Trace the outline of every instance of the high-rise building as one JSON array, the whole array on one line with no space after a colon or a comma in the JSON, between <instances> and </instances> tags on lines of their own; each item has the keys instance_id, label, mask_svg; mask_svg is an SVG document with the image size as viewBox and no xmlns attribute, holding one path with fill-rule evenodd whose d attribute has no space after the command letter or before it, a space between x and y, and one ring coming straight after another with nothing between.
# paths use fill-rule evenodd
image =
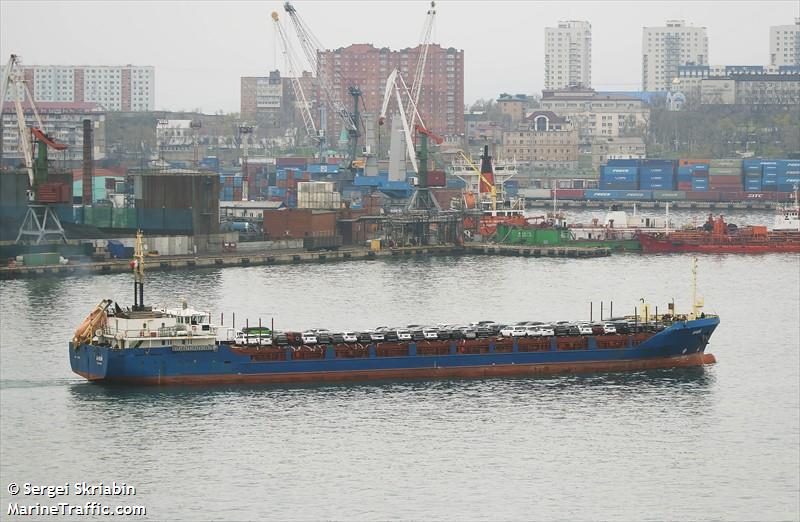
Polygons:
<instances>
[{"instance_id":1,"label":"high-rise building","mask_svg":"<svg viewBox=\"0 0 800 522\"><path fill-rule=\"evenodd\" d=\"M359 110L377 116L380 111L386 80L393 68L397 68L407 82L410 90L421 46L394 51L387 48L377 48L370 44L354 44L347 47L321 52L319 56L319 74L325 75L348 110L353 111L353 100L347 89L352 86L358 87L362 92L363 106ZM430 44L428 52L418 110L427 128L436 133L445 136L464 135L464 57L463 50L442 47L436 44ZM341 134L342 122L329 110L327 114L327 135L334 140Z\"/></svg>"},{"instance_id":2,"label":"high-rise building","mask_svg":"<svg viewBox=\"0 0 800 522\"><path fill-rule=\"evenodd\" d=\"M577 86L586 87L591 87L591 23L584 21L559 21L558 27L549 27L545 29L545 88L551 90Z\"/></svg>"},{"instance_id":3,"label":"high-rise building","mask_svg":"<svg viewBox=\"0 0 800 522\"><path fill-rule=\"evenodd\" d=\"M699 27L687 26L683 20L668 20L665 27L643 27L642 54L642 91L664 91L669 90L672 80L678 76L678 67L691 63L702 65L708 63L708 39L705 27Z\"/></svg>"},{"instance_id":4,"label":"high-rise building","mask_svg":"<svg viewBox=\"0 0 800 522\"><path fill-rule=\"evenodd\" d=\"M80 103L87 102L100 104L108 111L138 112L155 110L154 97L154 66L98 66L88 65L84 66L64 65L35 65L24 67L24 75L35 102ZM6 101L12 100L10 92L6 97Z\"/></svg>"},{"instance_id":5,"label":"high-rise building","mask_svg":"<svg viewBox=\"0 0 800 522\"><path fill-rule=\"evenodd\" d=\"M83 155L83 120L88 119L92 121L93 134L92 138L94 147L93 155L96 160L104 159L106 154L105 131L105 121L106 111L100 104L92 102L40 102L36 107L43 124L45 133L57 142L67 145L67 149L51 153L54 160L77 161L81 160ZM4 161L18 163L22 161L22 153L20 149L17 117L13 103L5 101L2 105L1 133L2 144L0 148ZM23 108L27 127L37 125L33 111L26 103Z\"/></svg>"},{"instance_id":6,"label":"high-rise building","mask_svg":"<svg viewBox=\"0 0 800 522\"><path fill-rule=\"evenodd\" d=\"M279 70L274 70L266 77L240 77L241 101L240 109L242 117L249 120L258 126L258 132L270 134L269 130L282 133L287 126L303 126L300 103L295 94L292 77L282 77ZM304 71L298 79L308 107L311 111L315 122L318 121L315 99L316 95L316 81L310 72Z\"/></svg>"},{"instance_id":7,"label":"high-rise building","mask_svg":"<svg viewBox=\"0 0 800 522\"><path fill-rule=\"evenodd\" d=\"M800 18L795 18L795 25L770 26L770 64L779 66L782 65L800 65Z\"/></svg>"}]
</instances>

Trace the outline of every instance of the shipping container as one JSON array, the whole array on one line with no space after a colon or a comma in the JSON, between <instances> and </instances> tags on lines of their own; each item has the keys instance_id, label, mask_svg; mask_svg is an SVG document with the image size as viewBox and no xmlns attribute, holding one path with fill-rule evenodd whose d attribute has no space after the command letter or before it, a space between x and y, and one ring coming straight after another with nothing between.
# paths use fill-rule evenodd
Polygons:
<instances>
[{"instance_id":1,"label":"shipping container","mask_svg":"<svg viewBox=\"0 0 800 522\"><path fill-rule=\"evenodd\" d=\"M720 201L720 193L717 191L692 191L686 193L687 200L694 201Z\"/></svg>"},{"instance_id":2,"label":"shipping container","mask_svg":"<svg viewBox=\"0 0 800 522\"><path fill-rule=\"evenodd\" d=\"M708 170L709 176L741 176L742 172L740 168L715 167Z\"/></svg>"},{"instance_id":3,"label":"shipping container","mask_svg":"<svg viewBox=\"0 0 800 522\"><path fill-rule=\"evenodd\" d=\"M299 157L282 157L280 158L276 158L276 167L279 168L291 167L294 168L305 169L309 163L313 162L313 158Z\"/></svg>"},{"instance_id":4,"label":"shipping container","mask_svg":"<svg viewBox=\"0 0 800 522\"><path fill-rule=\"evenodd\" d=\"M729 158L727 159L712 159L710 162L710 167L713 168L719 167L728 168L734 168L741 169L742 160L737 158Z\"/></svg>"},{"instance_id":5,"label":"shipping container","mask_svg":"<svg viewBox=\"0 0 800 522\"><path fill-rule=\"evenodd\" d=\"M585 195L585 191L581 189L558 189L556 190L551 190L549 196L550 198L554 197L554 192L557 199L572 200L580 200L584 199Z\"/></svg>"},{"instance_id":6,"label":"shipping container","mask_svg":"<svg viewBox=\"0 0 800 522\"><path fill-rule=\"evenodd\" d=\"M678 182L676 188L680 191L690 191L692 188L692 183L690 182Z\"/></svg>"},{"instance_id":7,"label":"shipping container","mask_svg":"<svg viewBox=\"0 0 800 522\"><path fill-rule=\"evenodd\" d=\"M652 191L637 191L615 190L585 190L585 199L592 200L648 200L652 199Z\"/></svg>"},{"instance_id":8,"label":"shipping container","mask_svg":"<svg viewBox=\"0 0 800 522\"><path fill-rule=\"evenodd\" d=\"M440 170L436 170L427 172L427 185L430 187L442 187L446 186L446 181L445 172Z\"/></svg>"},{"instance_id":9,"label":"shipping container","mask_svg":"<svg viewBox=\"0 0 800 522\"><path fill-rule=\"evenodd\" d=\"M26 266L38 266L59 265L60 253L45 253L27 253L23 255L23 264Z\"/></svg>"},{"instance_id":10,"label":"shipping container","mask_svg":"<svg viewBox=\"0 0 800 522\"><path fill-rule=\"evenodd\" d=\"M638 167L642 160L638 159L608 159L607 162L607 166L612 167Z\"/></svg>"},{"instance_id":11,"label":"shipping container","mask_svg":"<svg viewBox=\"0 0 800 522\"><path fill-rule=\"evenodd\" d=\"M660 201L678 201L686 199L686 192L681 190L676 191L666 190L653 190L653 200Z\"/></svg>"},{"instance_id":12,"label":"shipping container","mask_svg":"<svg viewBox=\"0 0 800 522\"><path fill-rule=\"evenodd\" d=\"M625 176L631 179L635 179L639 171L638 167L632 166L603 166L601 169L601 177L618 176Z\"/></svg>"},{"instance_id":13,"label":"shipping container","mask_svg":"<svg viewBox=\"0 0 800 522\"><path fill-rule=\"evenodd\" d=\"M678 162L679 167L682 166L707 165L711 161L707 159L679 159Z\"/></svg>"}]
</instances>

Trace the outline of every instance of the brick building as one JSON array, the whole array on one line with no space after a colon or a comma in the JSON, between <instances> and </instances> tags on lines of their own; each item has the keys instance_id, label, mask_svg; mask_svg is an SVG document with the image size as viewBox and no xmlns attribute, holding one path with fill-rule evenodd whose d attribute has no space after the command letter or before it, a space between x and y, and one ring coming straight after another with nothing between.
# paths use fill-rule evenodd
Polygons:
<instances>
[{"instance_id":1,"label":"brick building","mask_svg":"<svg viewBox=\"0 0 800 522\"><path fill-rule=\"evenodd\" d=\"M393 68L397 68L410 86L422 46L394 51L387 48L377 48L370 44L354 44L347 47L321 52L319 56L320 73L326 76L347 108L353 111L353 101L347 90L352 85L361 89L364 106L359 110L368 112L377 116L380 111L386 80ZM464 135L464 51L433 44L429 46L422 91L418 108L426 126L441 136ZM338 118L329 113L327 134L332 138L340 135L342 124Z\"/></svg>"}]
</instances>

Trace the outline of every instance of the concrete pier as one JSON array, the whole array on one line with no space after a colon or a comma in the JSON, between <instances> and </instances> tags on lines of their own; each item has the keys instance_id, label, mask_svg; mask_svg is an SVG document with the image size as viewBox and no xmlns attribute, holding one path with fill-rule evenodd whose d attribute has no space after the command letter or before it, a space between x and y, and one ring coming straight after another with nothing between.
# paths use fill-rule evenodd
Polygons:
<instances>
[{"instance_id":1,"label":"concrete pier","mask_svg":"<svg viewBox=\"0 0 800 522\"><path fill-rule=\"evenodd\" d=\"M160 271L225 267L278 265L364 260L372 260L380 258L438 255L492 255L536 257L585 258L609 256L612 250L605 248L546 247L515 246L475 243L462 246L447 245L387 248L376 251L363 247L354 247L330 251L312 252L301 250L274 251L265 253L241 252L192 256L151 256L146 259L148 272ZM117 259L98 262L72 263L65 265L0 267L1 280L89 274L108 274L130 272L130 260Z\"/></svg>"}]
</instances>

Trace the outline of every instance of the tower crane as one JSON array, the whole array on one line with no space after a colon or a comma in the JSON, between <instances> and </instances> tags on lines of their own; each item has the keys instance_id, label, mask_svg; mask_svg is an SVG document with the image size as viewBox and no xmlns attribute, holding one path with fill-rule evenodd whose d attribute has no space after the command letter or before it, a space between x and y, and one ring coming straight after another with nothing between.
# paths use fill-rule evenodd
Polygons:
<instances>
[{"instance_id":1,"label":"tower crane","mask_svg":"<svg viewBox=\"0 0 800 522\"><path fill-rule=\"evenodd\" d=\"M13 102L15 109L19 134L19 143L29 180L28 201L28 209L17 236L16 242L28 237L35 238L36 245L49 238L60 239L66 243L66 238L57 213L48 203L38 201L37 192L39 185L47 181L48 168L47 149L65 150L68 146L51 139L44 131L44 126L37 110L32 96L25 82L23 69L20 56L12 53L8 62L4 69L2 83L0 87L0 102L4 102L8 92L13 93ZM35 118L35 126L28 127L23 108L23 99L27 100ZM34 163L34 148L38 143L37 158Z\"/></svg>"},{"instance_id":2,"label":"tower crane","mask_svg":"<svg viewBox=\"0 0 800 522\"><path fill-rule=\"evenodd\" d=\"M341 121L348 135L349 165L351 169L357 148L357 143L361 133L359 128L358 107L361 91L357 86L350 86L347 91L354 98L354 110L351 114L340 98L337 90L333 88L330 80L323 74L318 62L318 53L322 52L325 48L309 29L306 23L302 20L291 2L284 2L284 9L288 14L293 24L302 49L311 68L317 75L317 80L326 103L333 111Z\"/></svg>"},{"instance_id":3,"label":"tower crane","mask_svg":"<svg viewBox=\"0 0 800 522\"><path fill-rule=\"evenodd\" d=\"M436 2L432 0L430 4L430 8L427 12L426 22L423 27L420 45L420 53L417 62L410 95L406 109L406 113L411 115L410 126L413 128L416 122L416 118L418 114L416 108L418 105L423 83L425 68L436 11Z\"/></svg>"}]
</instances>

